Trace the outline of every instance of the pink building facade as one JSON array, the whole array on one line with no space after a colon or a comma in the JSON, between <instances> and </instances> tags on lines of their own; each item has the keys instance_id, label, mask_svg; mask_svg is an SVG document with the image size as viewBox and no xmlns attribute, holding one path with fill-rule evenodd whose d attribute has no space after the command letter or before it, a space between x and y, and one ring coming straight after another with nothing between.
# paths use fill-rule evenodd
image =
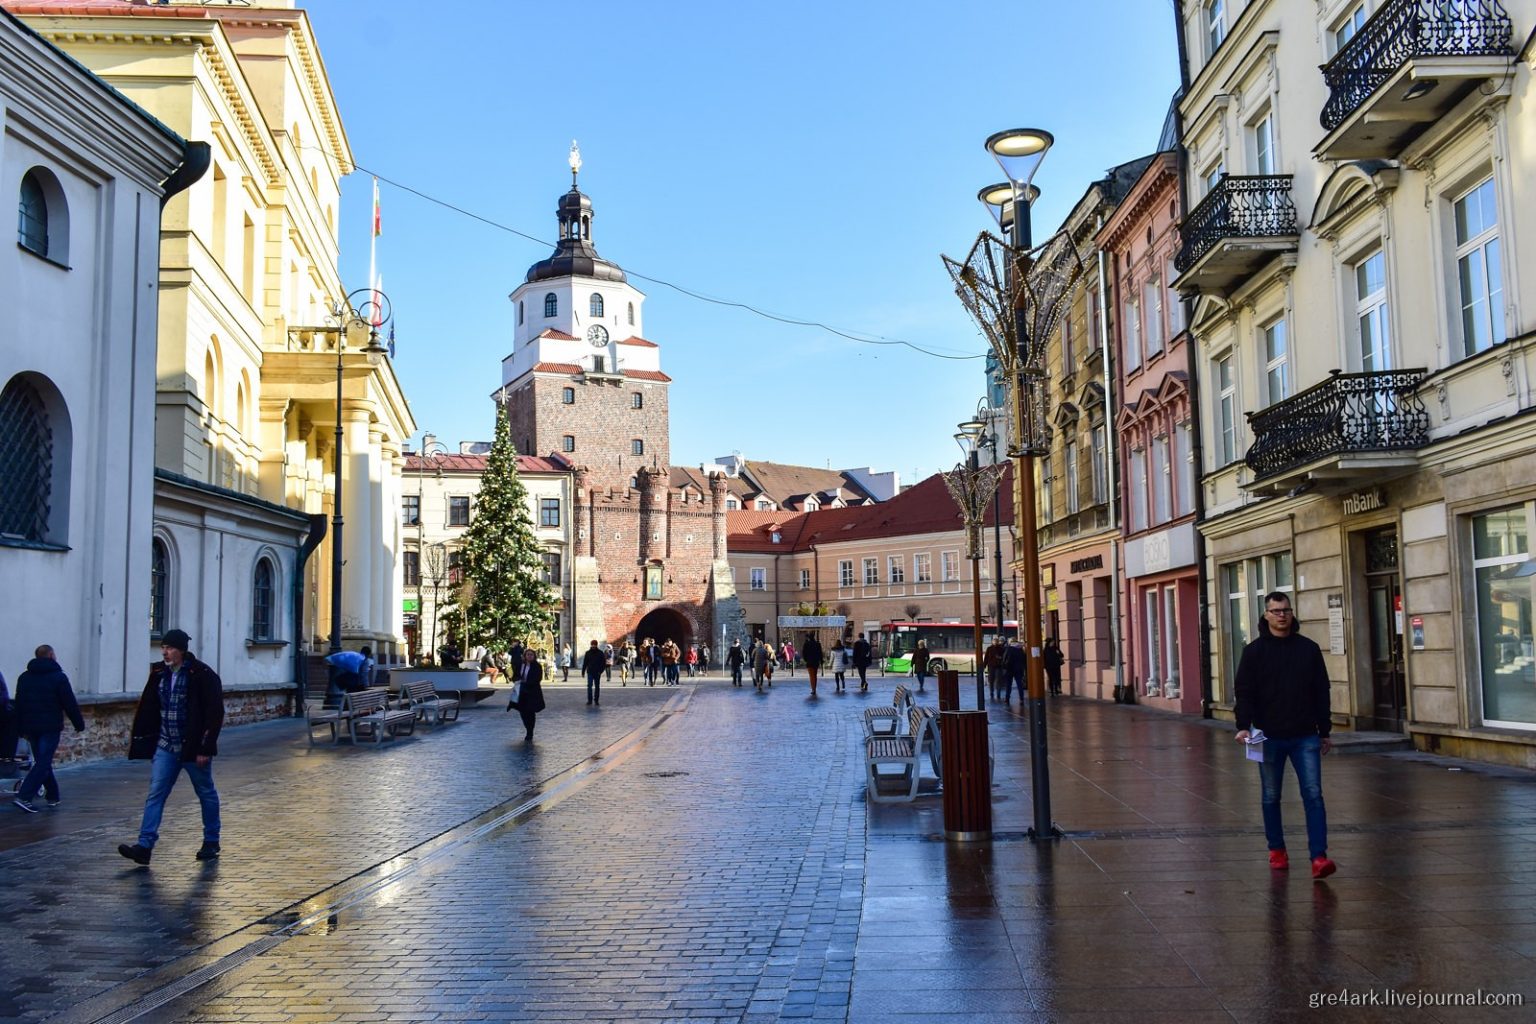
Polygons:
<instances>
[{"instance_id":1,"label":"pink building facade","mask_svg":"<svg viewBox=\"0 0 1536 1024\"><path fill-rule=\"evenodd\" d=\"M1173 264L1180 243L1179 170L1175 154L1164 151L1153 160L1097 236L1113 268L1114 339L1120 406L1116 417L1125 557L1122 599L1127 685L1134 687L1137 701L1166 710L1195 714L1201 711L1200 661L1199 552L1196 526L1196 436L1191 412L1190 341L1179 299L1168 284L1176 276Z\"/></svg>"}]
</instances>

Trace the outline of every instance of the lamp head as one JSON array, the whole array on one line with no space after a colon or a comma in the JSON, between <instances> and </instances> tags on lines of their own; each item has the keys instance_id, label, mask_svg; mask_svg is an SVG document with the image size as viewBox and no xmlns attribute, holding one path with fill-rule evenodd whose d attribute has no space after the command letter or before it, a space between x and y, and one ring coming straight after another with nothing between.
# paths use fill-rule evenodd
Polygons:
<instances>
[{"instance_id":1,"label":"lamp head","mask_svg":"<svg viewBox=\"0 0 1536 1024\"><path fill-rule=\"evenodd\" d=\"M1040 129L1022 128L1005 130L994 134L986 140L985 147L994 157L1010 182L1028 186L1046 153L1053 144L1054 138L1050 133Z\"/></svg>"}]
</instances>

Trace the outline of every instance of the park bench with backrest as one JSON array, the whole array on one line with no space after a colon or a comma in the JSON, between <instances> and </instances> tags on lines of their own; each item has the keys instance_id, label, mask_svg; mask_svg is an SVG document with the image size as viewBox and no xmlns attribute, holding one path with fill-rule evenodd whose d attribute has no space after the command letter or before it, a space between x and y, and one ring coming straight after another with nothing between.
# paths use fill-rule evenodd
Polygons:
<instances>
[{"instance_id":1,"label":"park bench with backrest","mask_svg":"<svg viewBox=\"0 0 1536 1024\"><path fill-rule=\"evenodd\" d=\"M381 743L386 736L396 736L402 733L413 733L417 714L414 709L391 706L388 690L380 687L374 687L348 694L343 705L349 734L355 745L360 733L370 736L376 743Z\"/></svg>"},{"instance_id":2,"label":"park bench with backrest","mask_svg":"<svg viewBox=\"0 0 1536 1024\"><path fill-rule=\"evenodd\" d=\"M912 704L911 693L905 685L899 683L895 688L891 707L866 708L864 712L864 726L866 738L882 735L893 736L897 733L908 709Z\"/></svg>"},{"instance_id":3,"label":"park bench with backrest","mask_svg":"<svg viewBox=\"0 0 1536 1024\"><path fill-rule=\"evenodd\" d=\"M439 695L430 680L418 680L402 683L399 706L412 710L420 720L428 724L435 724L457 720L460 709L460 700Z\"/></svg>"},{"instance_id":4,"label":"park bench with backrest","mask_svg":"<svg viewBox=\"0 0 1536 1024\"><path fill-rule=\"evenodd\" d=\"M937 723L930 708L913 706L907 710L908 731L903 735L888 736L878 735L866 738L866 763L868 798L876 802L900 802L913 800L917 796L921 771L921 759L926 751L936 768L938 763ZM884 794L879 786L882 779L897 779L907 787L905 793ZM877 771L879 765L898 765L903 768L900 776Z\"/></svg>"}]
</instances>

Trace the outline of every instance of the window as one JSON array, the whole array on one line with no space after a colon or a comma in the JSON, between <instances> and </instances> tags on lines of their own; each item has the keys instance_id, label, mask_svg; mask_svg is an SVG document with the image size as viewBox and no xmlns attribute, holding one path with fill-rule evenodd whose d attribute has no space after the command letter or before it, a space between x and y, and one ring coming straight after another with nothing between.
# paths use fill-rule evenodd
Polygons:
<instances>
[{"instance_id":1,"label":"window","mask_svg":"<svg viewBox=\"0 0 1536 1024\"><path fill-rule=\"evenodd\" d=\"M420 552L416 550L408 550L403 553L403 586L419 586L421 582L421 561Z\"/></svg>"},{"instance_id":2,"label":"window","mask_svg":"<svg viewBox=\"0 0 1536 1024\"><path fill-rule=\"evenodd\" d=\"M1162 680L1161 670L1162 662L1162 633L1158 587L1147 588L1143 593L1144 607L1144 627L1143 631L1145 642L1146 691L1150 697L1160 695Z\"/></svg>"},{"instance_id":3,"label":"window","mask_svg":"<svg viewBox=\"0 0 1536 1024\"><path fill-rule=\"evenodd\" d=\"M561 520L561 501L557 498L540 498L540 527L559 527Z\"/></svg>"},{"instance_id":4,"label":"window","mask_svg":"<svg viewBox=\"0 0 1536 1024\"><path fill-rule=\"evenodd\" d=\"M1165 435L1153 438L1152 447L1152 505L1153 517L1151 521L1153 525L1164 523L1172 518L1172 467L1169 440Z\"/></svg>"},{"instance_id":5,"label":"window","mask_svg":"<svg viewBox=\"0 0 1536 1024\"><path fill-rule=\"evenodd\" d=\"M750 589L754 591L766 591L766 567L753 567L749 569Z\"/></svg>"},{"instance_id":6,"label":"window","mask_svg":"<svg viewBox=\"0 0 1536 1024\"><path fill-rule=\"evenodd\" d=\"M1141 327L1139 303L1135 297L1130 297L1124 304L1123 334L1125 341L1125 363L1127 370L1133 370L1141 366Z\"/></svg>"},{"instance_id":7,"label":"window","mask_svg":"<svg viewBox=\"0 0 1536 1024\"><path fill-rule=\"evenodd\" d=\"M627 310L627 319L628 325L633 326L635 323L635 315L634 302L629 302Z\"/></svg>"},{"instance_id":8,"label":"window","mask_svg":"<svg viewBox=\"0 0 1536 1024\"><path fill-rule=\"evenodd\" d=\"M877 586L879 582L878 563L878 559L870 557L862 560L863 581L865 586Z\"/></svg>"},{"instance_id":9,"label":"window","mask_svg":"<svg viewBox=\"0 0 1536 1024\"><path fill-rule=\"evenodd\" d=\"M517 323L520 327L524 322L524 301L519 300L518 305Z\"/></svg>"},{"instance_id":10,"label":"window","mask_svg":"<svg viewBox=\"0 0 1536 1024\"><path fill-rule=\"evenodd\" d=\"M1129 528L1133 533L1147 528L1147 469L1145 449L1137 448L1130 453L1130 478L1129 482L1130 514Z\"/></svg>"},{"instance_id":11,"label":"window","mask_svg":"<svg viewBox=\"0 0 1536 1024\"><path fill-rule=\"evenodd\" d=\"M631 394L631 409L639 409L643 408L644 402L644 398L642 393L637 391Z\"/></svg>"},{"instance_id":12,"label":"window","mask_svg":"<svg viewBox=\"0 0 1536 1024\"><path fill-rule=\"evenodd\" d=\"M22 178L19 197L18 218L18 242L21 247L40 256L47 257L49 253L49 214L47 198L39 175L34 171L28 171Z\"/></svg>"},{"instance_id":13,"label":"window","mask_svg":"<svg viewBox=\"0 0 1536 1024\"><path fill-rule=\"evenodd\" d=\"M854 565L852 560L840 560L838 564L839 576L839 585L843 588L852 588L855 584Z\"/></svg>"},{"instance_id":14,"label":"window","mask_svg":"<svg viewBox=\"0 0 1536 1024\"><path fill-rule=\"evenodd\" d=\"M0 537L40 543L51 540L51 523L67 521L62 509L53 508L53 488L56 475L54 425L42 392L27 377L19 375L10 380L0 394L0 461L6 486L0 490Z\"/></svg>"},{"instance_id":15,"label":"window","mask_svg":"<svg viewBox=\"0 0 1536 1024\"><path fill-rule=\"evenodd\" d=\"M576 447L574 435L562 435L561 447L562 451L567 453L574 452Z\"/></svg>"},{"instance_id":16,"label":"window","mask_svg":"<svg viewBox=\"0 0 1536 1024\"><path fill-rule=\"evenodd\" d=\"M1175 473L1178 478L1178 485L1175 490L1177 501L1175 515L1184 515L1194 511L1196 475L1192 454L1192 428L1190 422L1186 421L1178 425L1175 435Z\"/></svg>"},{"instance_id":17,"label":"window","mask_svg":"<svg viewBox=\"0 0 1536 1024\"><path fill-rule=\"evenodd\" d=\"M1476 597L1483 722L1520 728L1536 728L1536 704L1531 695L1536 684L1536 663L1533 659L1532 579L1536 577L1515 575L1517 571L1531 556L1531 504L1526 504L1474 516L1471 523Z\"/></svg>"},{"instance_id":18,"label":"window","mask_svg":"<svg viewBox=\"0 0 1536 1024\"><path fill-rule=\"evenodd\" d=\"M1273 117L1267 112L1250 127L1250 132L1254 157L1254 174L1266 176L1276 174L1276 161L1274 147Z\"/></svg>"},{"instance_id":19,"label":"window","mask_svg":"<svg viewBox=\"0 0 1536 1024\"><path fill-rule=\"evenodd\" d=\"M914 572L915 582L921 584L932 583L931 555L927 553L914 554Z\"/></svg>"},{"instance_id":20,"label":"window","mask_svg":"<svg viewBox=\"0 0 1536 1024\"><path fill-rule=\"evenodd\" d=\"M1048 453L1038 458L1039 474L1038 489L1041 518L1045 523L1054 520L1054 509L1053 490L1054 482L1052 461Z\"/></svg>"},{"instance_id":21,"label":"window","mask_svg":"<svg viewBox=\"0 0 1536 1024\"><path fill-rule=\"evenodd\" d=\"M1216 189L1225 175L1224 163L1218 162L1202 175L1204 194L1208 194Z\"/></svg>"},{"instance_id":22,"label":"window","mask_svg":"<svg viewBox=\"0 0 1536 1024\"><path fill-rule=\"evenodd\" d=\"M767 499L760 498L755 500L755 507L757 510L764 511L771 510L773 504Z\"/></svg>"},{"instance_id":23,"label":"window","mask_svg":"<svg viewBox=\"0 0 1536 1024\"><path fill-rule=\"evenodd\" d=\"M1224 39L1226 31L1225 0L1205 0L1203 7L1203 17L1207 46L1206 57L1208 61L1214 55Z\"/></svg>"},{"instance_id":24,"label":"window","mask_svg":"<svg viewBox=\"0 0 1536 1024\"><path fill-rule=\"evenodd\" d=\"M1457 270L1460 296L1463 352L1469 356L1505 341L1506 333L1502 302L1502 273L1496 202L1493 180L1488 178L1454 202Z\"/></svg>"},{"instance_id":25,"label":"window","mask_svg":"<svg viewBox=\"0 0 1536 1024\"><path fill-rule=\"evenodd\" d=\"M1166 291L1165 301L1170 329L1170 335L1176 335L1185 329L1183 303L1172 285L1177 276L1177 271L1173 261L1169 260L1166 265L1164 279Z\"/></svg>"},{"instance_id":26,"label":"window","mask_svg":"<svg viewBox=\"0 0 1536 1024\"><path fill-rule=\"evenodd\" d=\"M592 356L592 372L596 374L602 374L606 372L606 361L604 356L598 355Z\"/></svg>"},{"instance_id":27,"label":"window","mask_svg":"<svg viewBox=\"0 0 1536 1024\"><path fill-rule=\"evenodd\" d=\"M1231 464L1237 457L1237 412L1234 376L1232 370L1232 355L1227 355L1216 362L1216 375L1218 387L1218 455L1222 466Z\"/></svg>"},{"instance_id":28,"label":"window","mask_svg":"<svg viewBox=\"0 0 1536 1024\"><path fill-rule=\"evenodd\" d=\"M1230 682L1234 675L1244 646L1255 637L1265 595L1272 591L1293 592L1292 557L1290 551L1273 554L1222 565L1220 569L1220 579L1226 594L1227 608L1223 627L1227 642L1225 654L1226 662L1227 698L1231 699Z\"/></svg>"},{"instance_id":29,"label":"window","mask_svg":"<svg viewBox=\"0 0 1536 1024\"><path fill-rule=\"evenodd\" d=\"M256 563L253 583L252 602L251 638L257 641L272 641L275 635L275 574L271 560L261 557Z\"/></svg>"},{"instance_id":30,"label":"window","mask_svg":"<svg viewBox=\"0 0 1536 1024\"><path fill-rule=\"evenodd\" d=\"M1063 373L1070 373L1075 365L1073 337L1073 305L1069 303L1063 313L1061 320L1060 336L1061 340L1061 354Z\"/></svg>"},{"instance_id":31,"label":"window","mask_svg":"<svg viewBox=\"0 0 1536 1024\"><path fill-rule=\"evenodd\" d=\"M1066 492L1066 505L1068 514L1075 514L1079 511L1080 503L1078 488L1079 483L1078 464L1078 448L1076 440L1066 442L1064 449L1065 478Z\"/></svg>"},{"instance_id":32,"label":"window","mask_svg":"<svg viewBox=\"0 0 1536 1024\"><path fill-rule=\"evenodd\" d=\"M631 444L631 454L634 456L642 456L644 453L644 443L643 439L632 439Z\"/></svg>"},{"instance_id":33,"label":"window","mask_svg":"<svg viewBox=\"0 0 1536 1024\"><path fill-rule=\"evenodd\" d=\"M169 585L169 553L166 544L159 537L152 540L150 620L150 634L157 639L167 628Z\"/></svg>"},{"instance_id":34,"label":"window","mask_svg":"<svg viewBox=\"0 0 1536 1024\"><path fill-rule=\"evenodd\" d=\"M728 497L726 500L726 508L729 510L739 510L741 506L739 500L734 497Z\"/></svg>"},{"instance_id":35,"label":"window","mask_svg":"<svg viewBox=\"0 0 1536 1024\"><path fill-rule=\"evenodd\" d=\"M569 405L574 405L576 400L575 389L572 387L563 387L561 394L562 404Z\"/></svg>"},{"instance_id":36,"label":"window","mask_svg":"<svg viewBox=\"0 0 1536 1024\"><path fill-rule=\"evenodd\" d=\"M959 569L959 557L957 551L943 551L941 555L942 580L947 583L960 581Z\"/></svg>"},{"instance_id":37,"label":"window","mask_svg":"<svg viewBox=\"0 0 1536 1024\"><path fill-rule=\"evenodd\" d=\"M1149 359L1162 352L1164 341L1163 311L1164 293L1160 278L1154 275L1143 287L1143 298L1146 317L1145 333L1146 339L1146 354Z\"/></svg>"},{"instance_id":38,"label":"window","mask_svg":"<svg viewBox=\"0 0 1536 1024\"><path fill-rule=\"evenodd\" d=\"M803 568L799 570L799 590L811 590L811 570Z\"/></svg>"},{"instance_id":39,"label":"window","mask_svg":"<svg viewBox=\"0 0 1536 1024\"><path fill-rule=\"evenodd\" d=\"M1286 399L1291 393L1288 363L1287 325L1285 319L1281 317L1262 328L1266 365L1266 382L1267 404L1272 406Z\"/></svg>"},{"instance_id":40,"label":"window","mask_svg":"<svg viewBox=\"0 0 1536 1024\"><path fill-rule=\"evenodd\" d=\"M1330 39L1331 55L1336 53L1346 45L1359 31L1363 26L1366 20L1365 4L1362 2L1355 5L1340 21L1335 24L1330 33Z\"/></svg>"},{"instance_id":41,"label":"window","mask_svg":"<svg viewBox=\"0 0 1536 1024\"><path fill-rule=\"evenodd\" d=\"M404 526L420 526L420 511L421 495L415 495L403 495L402 500L402 510L401 521Z\"/></svg>"},{"instance_id":42,"label":"window","mask_svg":"<svg viewBox=\"0 0 1536 1024\"><path fill-rule=\"evenodd\" d=\"M448 500L448 525L453 527L468 526L470 519L470 496L450 496Z\"/></svg>"},{"instance_id":43,"label":"window","mask_svg":"<svg viewBox=\"0 0 1536 1024\"><path fill-rule=\"evenodd\" d=\"M1092 476L1092 500L1095 505L1107 503L1109 494L1108 479L1107 426L1101 423L1092 428L1091 472Z\"/></svg>"},{"instance_id":44,"label":"window","mask_svg":"<svg viewBox=\"0 0 1536 1024\"><path fill-rule=\"evenodd\" d=\"M594 293L590 296L589 305L589 313L592 318L600 318L604 316L604 301L603 296L599 293Z\"/></svg>"},{"instance_id":45,"label":"window","mask_svg":"<svg viewBox=\"0 0 1536 1024\"><path fill-rule=\"evenodd\" d=\"M1164 684L1164 695L1171 698L1180 695L1180 667L1177 590L1173 585L1162 589L1164 603L1163 616L1164 637L1162 646L1165 658L1163 676Z\"/></svg>"},{"instance_id":46,"label":"window","mask_svg":"<svg viewBox=\"0 0 1536 1024\"><path fill-rule=\"evenodd\" d=\"M557 552L543 551L540 555L542 566L541 578L544 583L558 588L562 581L561 555Z\"/></svg>"},{"instance_id":47,"label":"window","mask_svg":"<svg viewBox=\"0 0 1536 1024\"><path fill-rule=\"evenodd\" d=\"M1086 350L1091 353L1098 352L1100 345L1100 331L1099 294L1097 288L1088 289L1086 297L1086 327L1088 335L1086 342Z\"/></svg>"},{"instance_id":48,"label":"window","mask_svg":"<svg viewBox=\"0 0 1536 1024\"><path fill-rule=\"evenodd\" d=\"M544 315L546 319L553 318L558 315L558 299L555 293L547 293L544 299Z\"/></svg>"},{"instance_id":49,"label":"window","mask_svg":"<svg viewBox=\"0 0 1536 1024\"><path fill-rule=\"evenodd\" d=\"M900 556L888 556L887 561L888 584L893 585L903 584L905 580L905 571L904 558Z\"/></svg>"},{"instance_id":50,"label":"window","mask_svg":"<svg viewBox=\"0 0 1536 1024\"><path fill-rule=\"evenodd\" d=\"M1390 339L1383 251L1379 249L1355 265L1354 272L1357 305L1356 309L1357 339L1362 371L1379 372L1391 369Z\"/></svg>"},{"instance_id":51,"label":"window","mask_svg":"<svg viewBox=\"0 0 1536 1024\"><path fill-rule=\"evenodd\" d=\"M458 586L464 581L464 569L463 554L461 550L450 550L447 556L447 582L449 586Z\"/></svg>"}]
</instances>

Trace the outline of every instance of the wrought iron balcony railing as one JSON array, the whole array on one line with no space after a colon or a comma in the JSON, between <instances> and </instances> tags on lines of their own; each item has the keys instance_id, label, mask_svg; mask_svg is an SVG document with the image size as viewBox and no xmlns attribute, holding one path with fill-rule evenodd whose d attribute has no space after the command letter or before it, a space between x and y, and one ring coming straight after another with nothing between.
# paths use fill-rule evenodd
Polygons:
<instances>
[{"instance_id":1,"label":"wrought iron balcony railing","mask_svg":"<svg viewBox=\"0 0 1536 1024\"><path fill-rule=\"evenodd\" d=\"M1428 57L1513 55L1510 43L1513 30L1511 19L1497 0L1388 0L1322 69L1330 94L1319 119L1327 132L1338 127L1408 61Z\"/></svg>"},{"instance_id":2,"label":"wrought iron balcony railing","mask_svg":"<svg viewBox=\"0 0 1536 1024\"><path fill-rule=\"evenodd\" d=\"M1245 459L1257 481L1331 455L1414 450L1428 442L1430 421L1428 411L1416 389L1427 373L1425 369L1377 372L1345 373L1335 370L1328 379L1292 397L1247 416L1254 439Z\"/></svg>"},{"instance_id":3,"label":"wrought iron balcony railing","mask_svg":"<svg viewBox=\"0 0 1536 1024\"><path fill-rule=\"evenodd\" d=\"M1292 175L1242 176L1224 175L1213 189L1191 212L1181 226L1183 245L1175 260L1176 271L1184 273L1222 240L1237 238L1283 237L1297 234L1297 212L1291 197Z\"/></svg>"}]
</instances>

